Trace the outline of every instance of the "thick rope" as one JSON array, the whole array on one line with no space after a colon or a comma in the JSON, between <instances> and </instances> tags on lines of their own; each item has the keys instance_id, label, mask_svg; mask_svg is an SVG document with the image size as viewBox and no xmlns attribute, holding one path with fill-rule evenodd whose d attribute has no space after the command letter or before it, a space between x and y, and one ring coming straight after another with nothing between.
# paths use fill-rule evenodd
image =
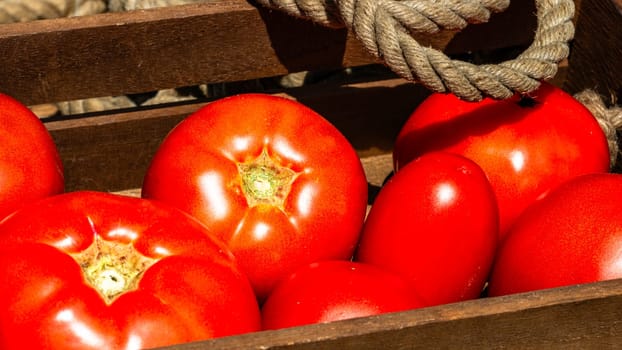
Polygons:
<instances>
[{"instance_id":1,"label":"thick rope","mask_svg":"<svg viewBox=\"0 0 622 350\"><path fill-rule=\"evenodd\" d=\"M621 156L619 147L617 131L622 129L622 107L615 105L611 107L607 106L599 94L595 91L590 89L586 89L574 95L577 100L587 107L597 120L600 126L607 138L609 144L610 156L610 162L611 168L617 171L622 170L622 164L620 164Z\"/></svg>"},{"instance_id":2,"label":"thick rope","mask_svg":"<svg viewBox=\"0 0 622 350\"><path fill-rule=\"evenodd\" d=\"M344 25L351 29L368 51L385 62L391 69L405 79L418 82L435 92L452 92L466 100L476 101L488 96L498 99L508 98L515 93L526 94L536 89L542 80L550 79L557 73L558 63L569 55L568 43L574 36L573 16L575 8L573 0L536 0L538 25L533 43L517 58L497 64L477 65L457 60L452 60L440 51L422 46L412 37L412 33L435 33L442 29L452 30L461 29L469 23L486 21L492 12L499 12L507 7L508 1L447 0L443 1L406 0L256 0L262 5L281 10L296 16L308 18L326 25L336 27Z\"/></svg>"}]
</instances>

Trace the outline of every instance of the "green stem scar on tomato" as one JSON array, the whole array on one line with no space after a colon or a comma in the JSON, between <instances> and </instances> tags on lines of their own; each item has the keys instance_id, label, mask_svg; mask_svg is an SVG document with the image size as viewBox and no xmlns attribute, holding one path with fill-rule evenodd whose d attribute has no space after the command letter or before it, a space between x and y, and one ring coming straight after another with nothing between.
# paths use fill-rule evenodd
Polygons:
<instances>
[{"instance_id":1,"label":"green stem scar on tomato","mask_svg":"<svg viewBox=\"0 0 622 350\"><path fill-rule=\"evenodd\" d=\"M144 271L145 271L158 260L143 255L134 248L132 244L126 243L108 241L104 239L98 234L94 234L94 242L86 249L77 253L71 254L81 267L86 280L102 297L107 304L112 303L116 297L125 292L137 289L140 278Z\"/></svg>"},{"instance_id":2,"label":"green stem scar on tomato","mask_svg":"<svg viewBox=\"0 0 622 350\"><path fill-rule=\"evenodd\" d=\"M241 271L232 253L207 228L185 213L159 202L101 192L77 191L50 197L26 205L0 222L0 311L0 350L25 349L123 349L130 350L160 347L260 330L260 316L258 304L249 280Z\"/></svg>"},{"instance_id":3,"label":"green stem scar on tomato","mask_svg":"<svg viewBox=\"0 0 622 350\"><path fill-rule=\"evenodd\" d=\"M246 163L238 163L238 168L242 181L242 189L250 208L259 204L266 204L275 206L281 208L291 189L292 182L297 178L297 173L291 169L281 166L270 157L264 147L260 156L254 160Z\"/></svg>"}]
</instances>

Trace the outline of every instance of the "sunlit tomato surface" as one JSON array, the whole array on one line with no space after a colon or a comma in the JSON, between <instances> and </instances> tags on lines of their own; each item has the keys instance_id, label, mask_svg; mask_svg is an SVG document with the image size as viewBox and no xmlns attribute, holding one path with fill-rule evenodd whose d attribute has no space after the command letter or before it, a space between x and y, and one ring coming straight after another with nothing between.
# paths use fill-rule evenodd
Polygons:
<instances>
[{"instance_id":1,"label":"sunlit tomato surface","mask_svg":"<svg viewBox=\"0 0 622 350\"><path fill-rule=\"evenodd\" d=\"M308 324L321 323L418 308L423 305L417 298L416 293L411 285L399 276L371 265L349 261L321 261L301 268L277 285L262 307L262 322L264 329L276 329Z\"/></svg>"},{"instance_id":2,"label":"sunlit tomato surface","mask_svg":"<svg viewBox=\"0 0 622 350\"><path fill-rule=\"evenodd\" d=\"M167 202L195 216L226 242L249 277L260 299L264 298L278 281L300 266L319 260L351 258L365 215L367 200L367 183L360 160L350 143L334 126L315 112L298 102L284 98L260 94L244 94L219 100L204 107L180 123L165 139L155 155L144 180L142 196Z\"/></svg>"},{"instance_id":3,"label":"sunlit tomato surface","mask_svg":"<svg viewBox=\"0 0 622 350\"><path fill-rule=\"evenodd\" d=\"M496 248L498 231L498 211L493 190L481 168L469 159L454 154L442 152L430 152L406 165L383 186L373 204L363 230L356 260L376 265L403 275L413 283L422 302L426 305L434 305L476 298L480 295L486 282Z\"/></svg>"},{"instance_id":4,"label":"sunlit tomato surface","mask_svg":"<svg viewBox=\"0 0 622 350\"><path fill-rule=\"evenodd\" d=\"M527 209L517 220L501 246L493 270L490 283L489 294L494 296L618 278L622 278L622 188L622 174L602 174L583 175L570 180L551 192L548 196Z\"/></svg>"},{"instance_id":5,"label":"sunlit tomato surface","mask_svg":"<svg viewBox=\"0 0 622 350\"><path fill-rule=\"evenodd\" d=\"M62 163L55 145L51 136L42 122L25 106L18 101L4 94L0 94L0 219L4 217L27 202L63 192L64 188L64 180Z\"/></svg>"},{"instance_id":6,"label":"sunlit tomato surface","mask_svg":"<svg viewBox=\"0 0 622 350\"><path fill-rule=\"evenodd\" d=\"M506 100L494 100L487 98L480 102L465 102L450 94L433 94L420 105L409 118L398 135L394 150L395 165L398 170L417 156L433 150L446 150L463 155L473 160L484 169L496 193L500 209L500 233L502 237L516 217L530 204L564 181L579 174L608 171L610 159L606 138L592 114L579 102L562 90L543 82L541 87L532 94L531 98L514 97Z\"/></svg>"},{"instance_id":7,"label":"sunlit tomato surface","mask_svg":"<svg viewBox=\"0 0 622 350\"><path fill-rule=\"evenodd\" d=\"M74 192L44 199L24 207L0 223L0 310L0 348L4 350L25 349L141 349L253 331L260 329L259 308L248 279L240 272L231 253L199 223L183 212L156 202L98 192Z\"/></svg>"}]
</instances>

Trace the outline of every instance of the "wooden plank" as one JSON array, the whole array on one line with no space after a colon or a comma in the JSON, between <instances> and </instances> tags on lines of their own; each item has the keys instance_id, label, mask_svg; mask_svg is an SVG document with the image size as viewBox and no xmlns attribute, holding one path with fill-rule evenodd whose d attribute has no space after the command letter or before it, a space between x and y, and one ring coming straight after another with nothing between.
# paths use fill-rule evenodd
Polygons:
<instances>
[{"instance_id":1,"label":"wooden plank","mask_svg":"<svg viewBox=\"0 0 622 350\"><path fill-rule=\"evenodd\" d=\"M27 104L35 104L93 97L145 92L154 90L199 84L246 80L304 70L315 70L362 65L377 62L346 29L331 29L275 11L255 7L244 0L213 0L205 3L120 13L108 13L82 17L45 20L0 25L0 90L11 95ZM533 23L533 14L526 13L525 6L518 4L500 14L495 14L489 24L474 25L467 30L467 34L454 37L455 33L447 32L432 36L417 36L420 44L445 49L452 54L529 44L531 33L529 23ZM524 25L513 26L518 22Z\"/></svg>"},{"instance_id":2,"label":"wooden plank","mask_svg":"<svg viewBox=\"0 0 622 350\"><path fill-rule=\"evenodd\" d=\"M110 192L125 189L140 187L148 164L163 137L185 116L195 110L195 106L186 106L127 112L120 112L105 116L98 116L46 123L61 155L65 172L66 191L83 190L97 190Z\"/></svg>"},{"instance_id":3,"label":"wooden plank","mask_svg":"<svg viewBox=\"0 0 622 350\"><path fill-rule=\"evenodd\" d=\"M319 350L338 349L342 350L409 349L582 349L617 348L622 342L622 279L546 290L501 297L486 298L453 304L350 320L241 335L162 348L168 350L197 350L201 349L220 350L242 349L283 350Z\"/></svg>"},{"instance_id":4,"label":"wooden plank","mask_svg":"<svg viewBox=\"0 0 622 350\"><path fill-rule=\"evenodd\" d=\"M228 0L123 13L108 13L75 18L68 18L2 25L0 31L0 89L29 104L111 95L142 92L209 82L235 81L282 74L308 67L319 69L363 64L374 61L356 42L349 39L346 30L334 30L291 19L277 13L259 13L256 8L241 0ZM278 29L266 25L264 18L279 25Z\"/></svg>"},{"instance_id":5,"label":"wooden plank","mask_svg":"<svg viewBox=\"0 0 622 350\"><path fill-rule=\"evenodd\" d=\"M204 103L192 103L175 106L106 113L102 115L46 122L62 157L66 175L66 186L68 190L86 189L108 191L118 191L140 187L147 167L160 142L173 127L186 116L201 107ZM331 86L324 84L288 90L278 94L298 100L321 114L342 131L362 157L390 152L394 138L405 120L415 107L429 92L423 88L400 79L392 79L380 81Z\"/></svg>"},{"instance_id":6,"label":"wooden plank","mask_svg":"<svg viewBox=\"0 0 622 350\"><path fill-rule=\"evenodd\" d=\"M579 9L576 27L576 32L569 60L569 66L565 83L563 87L571 93L575 93L588 88L595 89L602 95L613 102L622 97L622 63L621 59L622 55L622 14L616 7L611 0L582 0Z\"/></svg>"}]
</instances>

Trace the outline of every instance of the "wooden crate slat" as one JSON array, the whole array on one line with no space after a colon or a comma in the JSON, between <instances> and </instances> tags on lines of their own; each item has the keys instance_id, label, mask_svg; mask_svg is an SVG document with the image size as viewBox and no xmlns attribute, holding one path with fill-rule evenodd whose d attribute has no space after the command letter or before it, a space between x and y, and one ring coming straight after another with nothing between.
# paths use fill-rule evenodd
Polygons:
<instances>
[{"instance_id":1,"label":"wooden crate slat","mask_svg":"<svg viewBox=\"0 0 622 350\"><path fill-rule=\"evenodd\" d=\"M244 0L217 0L204 3L122 13L108 13L75 18L66 18L0 25L0 91L7 93L27 104L35 104L93 97L137 93L198 84L245 80L279 75L302 70L316 70L363 65L377 62L347 30L327 28L274 11L254 7ZM536 18L528 13L530 7L518 3L502 13L494 15L489 23L470 26L454 40L454 33L446 32L432 36L417 36L420 44L445 49L451 54L529 44ZM516 27L517 18L526 18L524 26Z\"/></svg>"},{"instance_id":2,"label":"wooden crate slat","mask_svg":"<svg viewBox=\"0 0 622 350\"><path fill-rule=\"evenodd\" d=\"M363 318L256 333L166 347L161 350L230 350L234 349L291 350L365 350L388 349L396 350L429 349L491 349L495 348L514 349L583 349L614 348L622 343L622 279L539 291L501 297L487 298L440 306Z\"/></svg>"},{"instance_id":3,"label":"wooden crate slat","mask_svg":"<svg viewBox=\"0 0 622 350\"><path fill-rule=\"evenodd\" d=\"M109 13L77 18L66 18L5 25L0 26L0 78L0 91L5 91L28 104L149 91L201 83L250 79L281 74L310 66L318 69L372 63L371 57L349 38L346 30L334 30L295 21L284 16L270 15L273 20L280 20L287 30L273 35L282 41L277 51L273 49L269 30L259 12L245 1L234 0L123 13ZM347 49L349 56L344 58Z\"/></svg>"}]
</instances>

